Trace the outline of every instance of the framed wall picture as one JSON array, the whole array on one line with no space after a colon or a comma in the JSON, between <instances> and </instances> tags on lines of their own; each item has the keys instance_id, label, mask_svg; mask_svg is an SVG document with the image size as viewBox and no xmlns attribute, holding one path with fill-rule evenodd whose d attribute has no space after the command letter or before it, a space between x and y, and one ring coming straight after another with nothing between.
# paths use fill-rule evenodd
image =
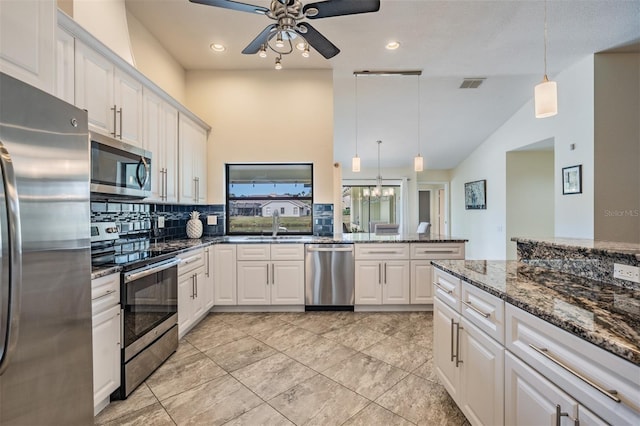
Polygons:
<instances>
[{"instance_id":1,"label":"framed wall picture","mask_svg":"<svg viewBox=\"0 0 640 426\"><path fill-rule=\"evenodd\" d=\"M465 209L470 209L474 210L479 209L486 209L486 180L479 180L477 181L465 183Z\"/></svg>"},{"instance_id":2,"label":"framed wall picture","mask_svg":"<svg viewBox=\"0 0 640 426\"><path fill-rule=\"evenodd\" d=\"M578 194L582 193L582 166L577 164L576 166L564 167L562 170L562 186L564 195L573 194Z\"/></svg>"}]
</instances>

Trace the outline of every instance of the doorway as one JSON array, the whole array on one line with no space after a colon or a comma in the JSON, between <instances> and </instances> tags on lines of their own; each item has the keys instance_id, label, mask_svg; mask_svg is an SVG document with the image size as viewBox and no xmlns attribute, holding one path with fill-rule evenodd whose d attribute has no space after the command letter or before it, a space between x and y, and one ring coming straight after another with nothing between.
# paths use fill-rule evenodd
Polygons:
<instances>
[{"instance_id":1,"label":"doorway","mask_svg":"<svg viewBox=\"0 0 640 426\"><path fill-rule=\"evenodd\" d=\"M431 233L439 235L448 235L447 204L447 184L443 183L418 183L418 198L417 202L418 206L418 223L423 222L427 222L431 224Z\"/></svg>"},{"instance_id":2,"label":"doorway","mask_svg":"<svg viewBox=\"0 0 640 426\"><path fill-rule=\"evenodd\" d=\"M511 241L511 237L534 237L541 238L554 236L555 224L554 167L554 139L550 138L506 153L506 258L511 260L517 258L516 243Z\"/></svg>"}]
</instances>

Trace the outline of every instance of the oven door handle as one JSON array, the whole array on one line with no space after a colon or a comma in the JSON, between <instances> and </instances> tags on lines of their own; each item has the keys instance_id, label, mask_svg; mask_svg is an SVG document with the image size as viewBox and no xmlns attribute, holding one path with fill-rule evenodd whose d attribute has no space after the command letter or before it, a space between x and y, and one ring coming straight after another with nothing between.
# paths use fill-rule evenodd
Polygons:
<instances>
[{"instance_id":1,"label":"oven door handle","mask_svg":"<svg viewBox=\"0 0 640 426\"><path fill-rule=\"evenodd\" d=\"M176 266L180 263L180 259L175 258L162 262L156 263L146 267L126 273L124 275L124 280L125 284L145 277L152 274L168 269L174 266Z\"/></svg>"}]
</instances>

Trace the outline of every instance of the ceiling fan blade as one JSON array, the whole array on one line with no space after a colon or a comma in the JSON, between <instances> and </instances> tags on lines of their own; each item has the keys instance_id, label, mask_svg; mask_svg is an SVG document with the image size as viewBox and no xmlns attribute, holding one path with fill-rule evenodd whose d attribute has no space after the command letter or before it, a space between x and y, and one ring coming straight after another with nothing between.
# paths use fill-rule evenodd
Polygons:
<instances>
[{"instance_id":1,"label":"ceiling fan blade","mask_svg":"<svg viewBox=\"0 0 640 426\"><path fill-rule=\"evenodd\" d=\"M273 31L276 27L276 24L271 24L264 29L242 52L244 54L253 54L257 53L260 49L262 45L267 43Z\"/></svg>"},{"instance_id":2,"label":"ceiling fan blade","mask_svg":"<svg viewBox=\"0 0 640 426\"><path fill-rule=\"evenodd\" d=\"M223 8L239 11L254 13L258 13L265 14L270 10L264 7L239 2L230 0L189 0L190 2L200 4Z\"/></svg>"},{"instance_id":3,"label":"ceiling fan blade","mask_svg":"<svg viewBox=\"0 0 640 426\"><path fill-rule=\"evenodd\" d=\"M307 4L303 7L303 11L308 19L316 19L328 17L349 15L373 12L377 12L380 8L380 0L328 0ZM308 9L314 9L318 11L317 14L310 13L307 15Z\"/></svg>"},{"instance_id":4,"label":"ceiling fan blade","mask_svg":"<svg viewBox=\"0 0 640 426\"><path fill-rule=\"evenodd\" d=\"M296 33L300 34L308 43L310 45L324 57L329 59L337 55L340 51L338 48L308 23L304 22L299 24L295 29Z\"/></svg>"}]
</instances>

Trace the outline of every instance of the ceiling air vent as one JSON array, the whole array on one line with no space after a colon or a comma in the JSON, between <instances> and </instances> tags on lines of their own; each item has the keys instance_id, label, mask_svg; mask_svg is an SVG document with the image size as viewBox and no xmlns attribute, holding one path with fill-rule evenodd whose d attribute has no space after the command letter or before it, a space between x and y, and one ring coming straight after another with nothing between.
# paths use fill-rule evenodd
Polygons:
<instances>
[{"instance_id":1,"label":"ceiling air vent","mask_svg":"<svg viewBox=\"0 0 640 426\"><path fill-rule=\"evenodd\" d=\"M475 89L479 87L483 82L486 78L465 78L459 88L462 89Z\"/></svg>"}]
</instances>

